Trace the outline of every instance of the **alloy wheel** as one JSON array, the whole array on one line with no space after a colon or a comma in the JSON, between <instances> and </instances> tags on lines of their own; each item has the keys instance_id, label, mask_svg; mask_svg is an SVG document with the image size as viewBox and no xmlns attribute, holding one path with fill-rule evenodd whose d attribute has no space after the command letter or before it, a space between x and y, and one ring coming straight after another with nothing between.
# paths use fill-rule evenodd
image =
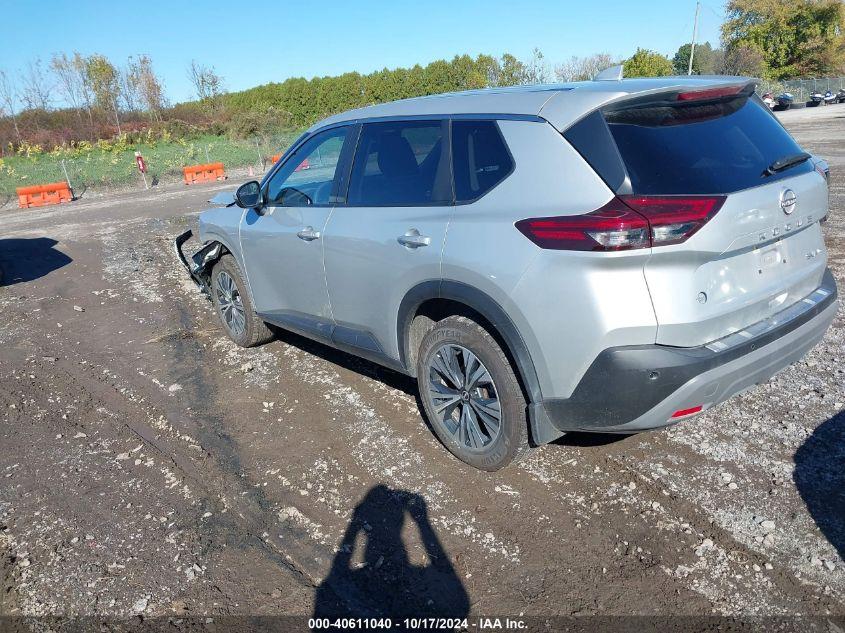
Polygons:
<instances>
[{"instance_id":1,"label":"alloy wheel","mask_svg":"<svg viewBox=\"0 0 845 633\"><path fill-rule=\"evenodd\" d=\"M452 438L465 449L472 451L484 450L497 439L501 432L501 410L497 389L488 370L478 357L465 347L454 344L444 344L431 355L428 365L429 371L428 388L437 420Z\"/></svg>"},{"instance_id":2,"label":"alloy wheel","mask_svg":"<svg viewBox=\"0 0 845 633\"><path fill-rule=\"evenodd\" d=\"M236 337L243 335L246 325L245 311L238 288L233 278L226 271L221 271L217 277L215 290L219 307L224 323L231 334Z\"/></svg>"}]
</instances>

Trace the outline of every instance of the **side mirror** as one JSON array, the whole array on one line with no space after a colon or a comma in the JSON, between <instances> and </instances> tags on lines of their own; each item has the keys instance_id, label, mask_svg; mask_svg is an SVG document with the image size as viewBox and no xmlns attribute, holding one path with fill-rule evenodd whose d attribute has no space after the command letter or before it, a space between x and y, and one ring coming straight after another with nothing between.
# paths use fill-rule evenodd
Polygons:
<instances>
[{"instance_id":1,"label":"side mirror","mask_svg":"<svg viewBox=\"0 0 845 633\"><path fill-rule=\"evenodd\" d=\"M238 206L242 208L248 209L252 208L259 209L263 206L263 197L260 185L258 181L249 181L238 188L235 194L235 201Z\"/></svg>"}]
</instances>

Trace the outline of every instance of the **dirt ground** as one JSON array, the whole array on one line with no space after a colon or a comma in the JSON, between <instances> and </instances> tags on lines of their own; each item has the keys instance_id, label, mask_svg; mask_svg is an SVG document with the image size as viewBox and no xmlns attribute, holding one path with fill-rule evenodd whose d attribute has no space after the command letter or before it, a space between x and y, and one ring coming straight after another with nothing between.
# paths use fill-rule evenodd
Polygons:
<instances>
[{"instance_id":1,"label":"dirt ground","mask_svg":"<svg viewBox=\"0 0 845 633\"><path fill-rule=\"evenodd\" d=\"M32 617L4 622L37 629L44 616L94 616L153 621L164 616L192 618L199 629L233 616L305 615L470 617L497 616L687 616L686 629L722 629L763 616L813 616L796 628L834 632L845 627L845 322L841 311L825 339L803 361L711 412L665 431L627 437L571 434L534 452L517 466L492 475L465 467L439 445L421 415L412 380L287 333L264 347L243 351L227 341L209 305L185 276L170 246L173 236L192 226L210 196L236 182L207 186L163 188L38 210L4 212L0 218L0 523L0 615ZM825 112L786 112L782 118L803 145L831 163L831 213L825 229L833 273L845 288L845 105Z\"/></svg>"}]
</instances>

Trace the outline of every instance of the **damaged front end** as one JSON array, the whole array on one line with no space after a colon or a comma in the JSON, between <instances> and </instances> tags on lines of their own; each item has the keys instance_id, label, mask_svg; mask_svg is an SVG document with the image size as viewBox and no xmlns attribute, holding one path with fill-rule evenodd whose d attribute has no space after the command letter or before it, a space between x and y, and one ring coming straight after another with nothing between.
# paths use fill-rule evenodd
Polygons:
<instances>
[{"instance_id":1,"label":"damaged front end","mask_svg":"<svg viewBox=\"0 0 845 633\"><path fill-rule=\"evenodd\" d=\"M211 268L223 253L224 247L220 242L212 242L204 246L192 256L190 263L182 250L183 246L193 235L192 230L188 230L175 238L174 245L176 253L178 257L194 282L207 298L211 299Z\"/></svg>"}]
</instances>

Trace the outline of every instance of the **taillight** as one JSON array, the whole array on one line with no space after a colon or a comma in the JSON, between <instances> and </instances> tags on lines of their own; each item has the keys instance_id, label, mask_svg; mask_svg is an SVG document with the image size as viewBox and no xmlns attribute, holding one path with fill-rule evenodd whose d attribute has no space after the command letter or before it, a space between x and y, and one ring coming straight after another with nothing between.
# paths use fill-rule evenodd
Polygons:
<instances>
[{"instance_id":1,"label":"taillight","mask_svg":"<svg viewBox=\"0 0 845 633\"><path fill-rule=\"evenodd\" d=\"M652 246L660 246L681 243L690 237L715 215L724 203L726 196L643 196L630 195L622 197L623 202L647 218L650 225Z\"/></svg>"},{"instance_id":2,"label":"taillight","mask_svg":"<svg viewBox=\"0 0 845 633\"><path fill-rule=\"evenodd\" d=\"M516 222L516 228L537 245L545 249L589 251L617 251L675 244L685 241L698 230L718 212L725 200L725 196L642 196L627 195L614 198L599 210L584 215L532 218Z\"/></svg>"},{"instance_id":3,"label":"taillight","mask_svg":"<svg viewBox=\"0 0 845 633\"><path fill-rule=\"evenodd\" d=\"M521 220L515 224L516 228L537 245L545 249L589 251L614 251L648 247L650 245L648 223L645 218L628 207L619 198L615 198L599 210L583 215L536 218Z\"/></svg>"}]
</instances>

